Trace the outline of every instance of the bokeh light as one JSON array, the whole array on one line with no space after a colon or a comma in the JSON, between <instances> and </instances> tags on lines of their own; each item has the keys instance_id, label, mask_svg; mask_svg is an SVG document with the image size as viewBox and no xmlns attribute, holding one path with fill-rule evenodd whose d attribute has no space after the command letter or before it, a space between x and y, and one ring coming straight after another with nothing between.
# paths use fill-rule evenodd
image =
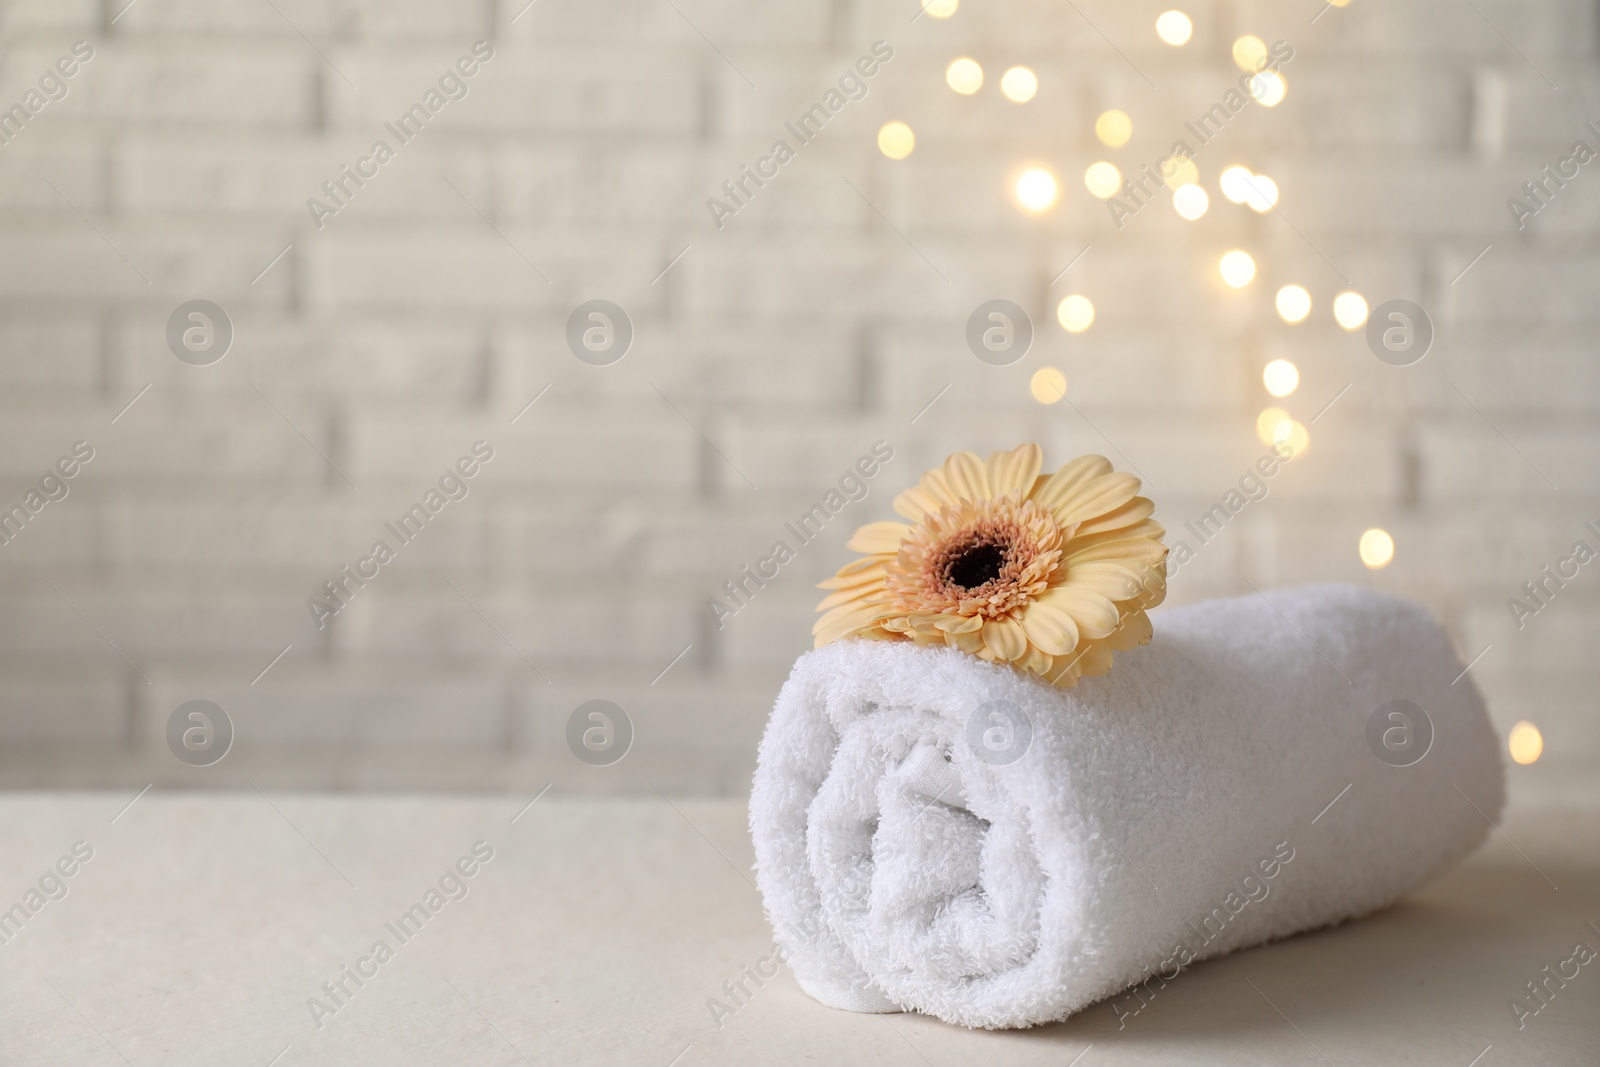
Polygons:
<instances>
[{"instance_id":1,"label":"bokeh light","mask_svg":"<svg viewBox=\"0 0 1600 1067\"><path fill-rule=\"evenodd\" d=\"M1121 110L1113 109L1103 112L1097 119L1095 125L1095 134L1101 142L1110 147L1119 147L1130 141L1133 131L1133 125L1129 116Z\"/></svg>"},{"instance_id":2,"label":"bokeh light","mask_svg":"<svg viewBox=\"0 0 1600 1067\"><path fill-rule=\"evenodd\" d=\"M1179 186L1173 193L1173 207L1179 216L1190 221L1196 220L1204 215L1208 207L1209 199L1204 189L1197 184L1189 183Z\"/></svg>"},{"instance_id":3,"label":"bokeh light","mask_svg":"<svg viewBox=\"0 0 1600 1067\"><path fill-rule=\"evenodd\" d=\"M1543 748L1542 734L1534 724L1524 720L1515 724L1508 737L1508 747L1512 760L1521 765L1530 765L1540 758Z\"/></svg>"},{"instance_id":4,"label":"bokeh light","mask_svg":"<svg viewBox=\"0 0 1600 1067\"><path fill-rule=\"evenodd\" d=\"M1115 165L1109 162L1102 161L1091 164L1085 171L1084 180L1086 188L1096 197L1104 199L1114 196L1120 189L1122 182L1121 173Z\"/></svg>"},{"instance_id":5,"label":"bokeh light","mask_svg":"<svg viewBox=\"0 0 1600 1067\"><path fill-rule=\"evenodd\" d=\"M1393 560L1395 552L1394 541L1388 532L1380 528L1370 528L1361 535L1358 545L1358 553L1363 564L1369 569L1376 570L1384 568Z\"/></svg>"},{"instance_id":6,"label":"bokeh light","mask_svg":"<svg viewBox=\"0 0 1600 1067\"><path fill-rule=\"evenodd\" d=\"M1368 318L1369 310L1367 302L1362 295L1352 290L1347 290L1338 294L1333 301L1333 311L1335 319L1342 328L1348 331L1353 331L1361 328Z\"/></svg>"},{"instance_id":7,"label":"bokeh light","mask_svg":"<svg viewBox=\"0 0 1600 1067\"><path fill-rule=\"evenodd\" d=\"M1295 324L1304 320L1310 312L1312 304L1309 292L1299 285L1289 284L1279 289L1275 298L1275 304L1278 314L1286 323Z\"/></svg>"},{"instance_id":8,"label":"bokeh light","mask_svg":"<svg viewBox=\"0 0 1600 1067\"><path fill-rule=\"evenodd\" d=\"M950 62L946 72L946 81L950 88L963 95L970 95L977 92L982 86L984 78L981 65L971 58L963 57Z\"/></svg>"},{"instance_id":9,"label":"bokeh light","mask_svg":"<svg viewBox=\"0 0 1600 1067\"><path fill-rule=\"evenodd\" d=\"M1219 177L1219 189L1229 201L1238 204L1243 204L1249 195L1249 182L1253 176L1249 169L1240 165L1234 165L1225 169Z\"/></svg>"},{"instance_id":10,"label":"bokeh light","mask_svg":"<svg viewBox=\"0 0 1600 1067\"><path fill-rule=\"evenodd\" d=\"M1037 78L1032 70L1024 66L1017 66L1006 70L1002 77L1000 85L1002 94L1008 99L1016 103L1026 103L1036 95L1038 88Z\"/></svg>"},{"instance_id":11,"label":"bokeh light","mask_svg":"<svg viewBox=\"0 0 1600 1067\"><path fill-rule=\"evenodd\" d=\"M1155 25L1157 34L1164 43L1177 47L1186 44L1192 35L1193 27L1190 18L1180 10L1169 10L1158 17Z\"/></svg>"},{"instance_id":12,"label":"bokeh light","mask_svg":"<svg viewBox=\"0 0 1600 1067\"><path fill-rule=\"evenodd\" d=\"M1300 458L1308 450L1310 441L1308 429L1298 421L1291 419L1284 423L1280 423L1275 429L1271 443L1276 448L1286 461Z\"/></svg>"},{"instance_id":13,"label":"bokeh light","mask_svg":"<svg viewBox=\"0 0 1600 1067\"><path fill-rule=\"evenodd\" d=\"M1055 404L1067 394L1067 380L1064 374L1057 368L1047 366L1039 369L1031 378L1029 388L1034 399L1042 404Z\"/></svg>"},{"instance_id":14,"label":"bokeh light","mask_svg":"<svg viewBox=\"0 0 1600 1067\"><path fill-rule=\"evenodd\" d=\"M1169 189L1175 189L1186 184L1199 184L1199 170L1191 158L1181 155L1172 155L1162 161L1160 168L1162 179Z\"/></svg>"},{"instance_id":15,"label":"bokeh light","mask_svg":"<svg viewBox=\"0 0 1600 1067\"><path fill-rule=\"evenodd\" d=\"M1259 440L1264 444L1270 445L1281 436L1286 436L1293 419L1283 408L1269 407L1261 412L1256 421L1256 430Z\"/></svg>"},{"instance_id":16,"label":"bokeh light","mask_svg":"<svg viewBox=\"0 0 1600 1067\"><path fill-rule=\"evenodd\" d=\"M948 18L955 14L958 8L958 0L923 0L922 8L924 12L932 17L942 19Z\"/></svg>"},{"instance_id":17,"label":"bokeh light","mask_svg":"<svg viewBox=\"0 0 1600 1067\"><path fill-rule=\"evenodd\" d=\"M1091 326L1095 317L1095 310L1091 300L1080 294L1073 294L1064 298L1059 304L1057 310L1058 321L1070 333L1081 333Z\"/></svg>"},{"instance_id":18,"label":"bokeh light","mask_svg":"<svg viewBox=\"0 0 1600 1067\"><path fill-rule=\"evenodd\" d=\"M1268 47L1260 38L1253 35L1245 35L1237 39L1232 46L1232 55L1235 63L1242 69L1253 73L1262 69L1269 59Z\"/></svg>"},{"instance_id":19,"label":"bokeh light","mask_svg":"<svg viewBox=\"0 0 1600 1067\"><path fill-rule=\"evenodd\" d=\"M1280 72L1263 70L1249 79L1250 92L1257 102L1266 107L1274 107L1284 99L1287 93L1287 82Z\"/></svg>"},{"instance_id":20,"label":"bokeh light","mask_svg":"<svg viewBox=\"0 0 1600 1067\"><path fill-rule=\"evenodd\" d=\"M1022 172L1016 180L1014 189L1017 200L1022 207L1031 212L1043 212L1055 204L1058 194L1058 183L1051 172L1041 167L1029 167Z\"/></svg>"},{"instance_id":21,"label":"bokeh light","mask_svg":"<svg viewBox=\"0 0 1600 1067\"><path fill-rule=\"evenodd\" d=\"M1264 175L1254 174L1244 183L1245 195L1245 202L1251 208L1259 213L1266 213L1274 208L1278 199L1279 191L1275 182Z\"/></svg>"},{"instance_id":22,"label":"bokeh light","mask_svg":"<svg viewBox=\"0 0 1600 1067\"><path fill-rule=\"evenodd\" d=\"M915 134L906 123L899 121L891 121L884 124L878 132L877 139L878 148L887 157L894 160L904 159L913 151L915 144Z\"/></svg>"},{"instance_id":23,"label":"bokeh light","mask_svg":"<svg viewBox=\"0 0 1600 1067\"><path fill-rule=\"evenodd\" d=\"M1249 284L1255 276L1256 268L1254 260L1247 252L1240 250L1231 250L1220 257L1219 270L1222 278L1227 285L1234 288L1241 288Z\"/></svg>"},{"instance_id":24,"label":"bokeh light","mask_svg":"<svg viewBox=\"0 0 1600 1067\"><path fill-rule=\"evenodd\" d=\"M1296 367L1290 360L1277 359L1268 363L1263 370L1263 383L1268 392L1275 397L1284 397L1293 393L1299 384L1299 373Z\"/></svg>"}]
</instances>

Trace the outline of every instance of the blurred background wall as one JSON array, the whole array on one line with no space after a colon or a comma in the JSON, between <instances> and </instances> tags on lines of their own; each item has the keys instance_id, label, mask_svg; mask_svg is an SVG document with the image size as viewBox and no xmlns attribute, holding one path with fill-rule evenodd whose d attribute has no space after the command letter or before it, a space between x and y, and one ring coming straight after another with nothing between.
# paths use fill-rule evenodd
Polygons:
<instances>
[{"instance_id":1,"label":"blurred background wall","mask_svg":"<svg viewBox=\"0 0 1600 1067\"><path fill-rule=\"evenodd\" d=\"M775 688L808 642L816 582L850 558L843 541L946 452L1042 442L1049 467L1091 450L1140 473L1172 535L1196 550L1172 583L1170 604L1312 580L1355 581L1420 597L1444 619L1503 731L1526 719L1543 731L1544 757L1511 773L1516 796L1592 793L1600 752L1596 697L1600 563L1533 602L1523 588L1600 532L1600 370L1596 350L1600 165L1548 182L1578 140L1600 150L1595 3L1186 2L1193 36L1175 47L1154 30L1165 5L1101 0L966 0L942 19L909 0L330 0L36 0L0 4L0 106L22 105L0 146L0 504L25 506L0 556L0 785L194 786L742 792ZM1186 221L1165 189L1118 222L1083 177L1100 160L1133 175L1188 143L1210 208ZM1389 366L1330 312L1343 291L1425 308L1436 335L1420 363ZM1271 405L1305 429L1306 449L1203 546L1185 525L1225 498L1265 450L1256 422ZM1232 42L1245 33L1291 46L1282 103L1231 110L1206 144L1186 131L1238 82ZM164 737L172 710L194 698L216 702L236 730L228 757L204 769L175 760ZM624 708L635 731L628 757L606 768L580 763L566 742L572 710L596 698ZM976 359L964 336L975 307L996 298L1024 308L1035 336L1024 358L1002 367ZM566 340L573 309L598 298L622 307L634 332L625 357L606 366L580 361ZM220 361L180 360L168 340L168 319L194 299L217 304L234 334ZM881 440L894 455L807 545L786 532ZM892 54L804 145L787 129L881 40ZM407 544L388 530L480 442L493 454ZM1231 164L1271 178L1279 198L1265 213L1228 201L1217 182ZM783 539L796 556L740 603L725 588ZM341 604L325 591L381 539L395 556ZM467 68L407 141L388 130L465 56ZM1059 198L1037 214L1019 206L1014 183L1029 165L1056 177ZM735 202L723 190L782 139L795 154ZM1019 64L1037 75L1037 96L1019 105L1000 92L1001 72ZM1132 118L1132 140L1113 148L1095 137L1096 118L1113 108ZM1393 562L1370 570L1357 543L1374 526L1393 535ZM1217 266L1231 248L1254 257L1254 281L1231 289ZM945 68L964 56L986 74L977 93L952 92ZM886 122L907 123L916 148L896 161L877 146ZM33 499L26 495L80 441L94 454ZM1088 330L1063 330L1057 304L1078 293L1095 308ZM1261 372L1279 358L1298 368L1298 388L1274 400ZM1304 322L1286 323L1273 295L1294 283L1312 298ZM93 52L68 77L42 83L80 40Z\"/></svg>"}]
</instances>

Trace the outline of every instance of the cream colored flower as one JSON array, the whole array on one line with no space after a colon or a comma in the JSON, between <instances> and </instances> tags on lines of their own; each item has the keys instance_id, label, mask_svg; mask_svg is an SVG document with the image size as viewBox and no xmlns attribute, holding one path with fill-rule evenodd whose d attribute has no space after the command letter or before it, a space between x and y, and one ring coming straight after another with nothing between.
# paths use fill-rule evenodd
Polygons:
<instances>
[{"instance_id":1,"label":"cream colored flower","mask_svg":"<svg viewBox=\"0 0 1600 1067\"><path fill-rule=\"evenodd\" d=\"M909 522L879 521L858 528L847 547L865 554L820 585L829 591L813 629L816 646L847 637L949 645L993 662L1008 663L1064 687L1110 670L1112 654L1150 641L1151 627L1146 611L1164 599L1166 550L1150 499L1139 496L1140 479L1114 470L1103 456L1080 456L1049 477L1041 475L1042 451L1030 444L982 459L970 452L955 453L894 500L894 509Z\"/></svg>"}]
</instances>

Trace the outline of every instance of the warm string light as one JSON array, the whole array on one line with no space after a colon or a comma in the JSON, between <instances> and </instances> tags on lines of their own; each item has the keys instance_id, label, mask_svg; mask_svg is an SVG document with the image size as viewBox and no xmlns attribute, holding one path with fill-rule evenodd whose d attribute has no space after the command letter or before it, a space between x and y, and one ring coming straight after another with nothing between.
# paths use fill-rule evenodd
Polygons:
<instances>
[{"instance_id":1,"label":"warm string light","mask_svg":"<svg viewBox=\"0 0 1600 1067\"><path fill-rule=\"evenodd\" d=\"M1226 167L1219 177L1219 189L1229 201L1246 205L1259 213L1265 213L1275 208L1280 192L1275 182L1265 175L1252 173L1248 168L1238 165Z\"/></svg>"},{"instance_id":2,"label":"warm string light","mask_svg":"<svg viewBox=\"0 0 1600 1067\"><path fill-rule=\"evenodd\" d=\"M1181 11L1169 10L1160 15L1156 21L1155 26L1158 37L1167 44L1176 47L1186 44L1192 36L1193 24L1189 17Z\"/></svg>"},{"instance_id":3,"label":"warm string light","mask_svg":"<svg viewBox=\"0 0 1600 1067\"><path fill-rule=\"evenodd\" d=\"M1351 331L1359 329L1364 325L1368 317L1369 311L1367 302L1362 295L1352 290L1347 290L1338 294L1333 301L1333 313L1336 321L1344 330Z\"/></svg>"},{"instance_id":4,"label":"warm string light","mask_svg":"<svg viewBox=\"0 0 1600 1067\"><path fill-rule=\"evenodd\" d=\"M1358 554L1363 564L1369 569L1376 570L1384 568L1393 560L1395 553L1395 546L1392 536L1386 531L1380 528L1372 528L1365 531L1361 536L1358 543Z\"/></svg>"},{"instance_id":5,"label":"warm string light","mask_svg":"<svg viewBox=\"0 0 1600 1067\"><path fill-rule=\"evenodd\" d=\"M1192 183L1185 183L1174 190L1172 200L1174 209L1179 216L1190 221L1197 220L1206 213L1209 203L1208 195L1200 185Z\"/></svg>"},{"instance_id":6,"label":"warm string light","mask_svg":"<svg viewBox=\"0 0 1600 1067\"><path fill-rule=\"evenodd\" d=\"M954 15L958 8L958 0L923 0L922 8L925 13L934 18L945 19Z\"/></svg>"},{"instance_id":7,"label":"warm string light","mask_svg":"<svg viewBox=\"0 0 1600 1067\"><path fill-rule=\"evenodd\" d=\"M915 146L915 135L906 123L899 121L890 121L881 126L877 136L877 143L880 150L885 156L893 160L901 160L910 155Z\"/></svg>"},{"instance_id":8,"label":"warm string light","mask_svg":"<svg viewBox=\"0 0 1600 1067\"><path fill-rule=\"evenodd\" d=\"M1038 92L1038 80L1033 71L1026 66L1016 66L1007 70L1002 76L1000 86L1002 94L1008 99L1019 104L1029 102Z\"/></svg>"},{"instance_id":9,"label":"warm string light","mask_svg":"<svg viewBox=\"0 0 1600 1067\"><path fill-rule=\"evenodd\" d=\"M1122 184L1122 175L1114 164L1104 161L1092 163L1086 170L1084 177L1085 186L1090 193L1100 199L1112 198L1120 189Z\"/></svg>"},{"instance_id":10,"label":"warm string light","mask_svg":"<svg viewBox=\"0 0 1600 1067\"><path fill-rule=\"evenodd\" d=\"M1283 408L1271 407L1262 411L1256 422L1256 430L1259 440L1264 444L1276 448L1287 461L1297 458L1305 452L1309 445L1309 433L1306 427L1296 420Z\"/></svg>"},{"instance_id":11,"label":"warm string light","mask_svg":"<svg viewBox=\"0 0 1600 1067\"><path fill-rule=\"evenodd\" d=\"M1287 432L1286 428L1293 422L1292 417L1283 408L1269 407L1261 412L1257 419L1256 430L1259 440L1264 444L1271 445L1280 435L1280 430Z\"/></svg>"},{"instance_id":12,"label":"warm string light","mask_svg":"<svg viewBox=\"0 0 1600 1067\"><path fill-rule=\"evenodd\" d=\"M1067 394L1067 378L1058 368L1046 366L1035 372L1030 381L1030 392L1037 402L1047 405L1056 403Z\"/></svg>"},{"instance_id":13,"label":"warm string light","mask_svg":"<svg viewBox=\"0 0 1600 1067\"><path fill-rule=\"evenodd\" d=\"M1285 99L1288 89L1287 82L1281 72L1263 69L1251 77L1248 84L1251 93L1257 102L1268 108L1274 107Z\"/></svg>"},{"instance_id":14,"label":"warm string light","mask_svg":"<svg viewBox=\"0 0 1600 1067\"><path fill-rule=\"evenodd\" d=\"M1515 724L1508 736L1508 749L1512 759L1520 765L1530 765L1540 758L1544 745L1542 735L1538 728L1530 722L1524 720Z\"/></svg>"},{"instance_id":15,"label":"warm string light","mask_svg":"<svg viewBox=\"0 0 1600 1067\"><path fill-rule=\"evenodd\" d=\"M1275 297L1276 310L1285 323L1296 324L1301 322L1309 315L1312 304L1309 292L1301 286L1292 284L1281 287Z\"/></svg>"},{"instance_id":16,"label":"warm string light","mask_svg":"<svg viewBox=\"0 0 1600 1067\"><path fill-rule=\"evenodd\" d=\"M1281 398L1293 394L1299 383L1299 371L1293 363L1284 359L1277 359L1268 363L1263 370L1263 383L1268 392L1275 397Z\"/></svg>"},{"instance_id":17,"label":"warm string light","mask_svg":"<svg viewBox=\"0 0 1600 1067\"><path fill-rule=\"evenodd\" d=\"M1053 174L1043 167L1034 166L1023 170L1016 180L1014 188L1018 203L1026 210L1036 213L1042 212L1054 205L1058 196L1058 184Z\"/></svg>"},{"instance_id":18,"label":"warm string light","mask_svg":"<svg viewBox=\"0 0 1600 1067\"><path fill-rule=\"evenodd\" d=\"M1121 147L1131 139L1133 128L1131 118L1122 110L1112 109L1104 112L1097 118L1094 129L1097 137L1101 142L1109 147Z\"/></svg>"},{"instance_id":19,"label":"warm string light","mask_svg":"<svg viewBox=\"0 0 1600 1067\"><path fill-rule=\"evenodd\" d=\"M1263 69L1270 59L1269 50L1262 39L1253 35L1245 35L1237 39L1232 46L1232 58L1239 68L1252 73Z\"/></svg>"},{"instance_id":20,"label":"warm string light","mask_svg":"<svg viewBox=\"0 0 1600 1067\"><path fill-rule=\"evenodd\" d=\"M1093 304L1087 297L1080 294L1073 294L1064 298L1059 304L1057 310L1058 322L1070 333L1081 333L1091 326L1095 317L1095 310Z\"/></svg>"},{"instance_id":21,"label":"warm string light","mask_svg":"<svg viewBox=\"0 0 1600 1067\"><path fill-rule=\"evenodd\" d=\"M961 57L951 62L946 71L946 82L952 90L963 95L973 95L983 86L984 76L981 65L971 58Z\"/></svg>"},{"instance_id":22,"label":"warm string light","mask_svg":"<svg viewBox=\"0 0 1600 1067\"><path fill-rule=\"evenodd\" d=\"M1247 285L1254 279L1256 272L1256 265L1253 259L1247 252L1240 250L1230 250L1219 259L1219 270L1224 283L1233 288L1241 288Z\"/></svg>"},{"instance_id":23,"label":"warm string light","mask_svg":"<svg viewBox=\"0 0 1600 1067\"><path fill-rule=\"evenodd\" d=\"M1189 157L1174 155L1166 158L1162 163L1160 169L1163 180L1167 187L1174 190L1186 184L1198 184L1200 179L1198 168Z\"/></svg>"}]
</instances>

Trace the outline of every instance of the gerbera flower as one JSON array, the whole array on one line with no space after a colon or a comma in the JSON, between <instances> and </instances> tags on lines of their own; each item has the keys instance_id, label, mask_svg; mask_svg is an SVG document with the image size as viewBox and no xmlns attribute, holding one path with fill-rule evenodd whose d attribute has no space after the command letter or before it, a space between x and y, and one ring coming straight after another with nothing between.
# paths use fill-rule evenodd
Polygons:
<instances>
[{"instance_id":1,"label":"gerbera flower","mask_svg":"<svg viewBox=\"0 0 1600 1067\"><path fill-rule=\"evenodd\" d=\"M993 662L1008 663L1064 687L1110 670L1112 654L1149 642L1152 628L1145 610L1160 603L1165 593L1165 529L1151 518L1153 502L1137 495L1141 481L1097 455L1079 457L1048 477L1040 474L1042 451L1030 444L982 459L970 452L956 453L896 498L893 508L908 522L878 521L858 528L847 547L865 554L819 586L832 591L821 603L813 632L817 646L846 637L949 645Z\"/></svg>"}]
</instances>

